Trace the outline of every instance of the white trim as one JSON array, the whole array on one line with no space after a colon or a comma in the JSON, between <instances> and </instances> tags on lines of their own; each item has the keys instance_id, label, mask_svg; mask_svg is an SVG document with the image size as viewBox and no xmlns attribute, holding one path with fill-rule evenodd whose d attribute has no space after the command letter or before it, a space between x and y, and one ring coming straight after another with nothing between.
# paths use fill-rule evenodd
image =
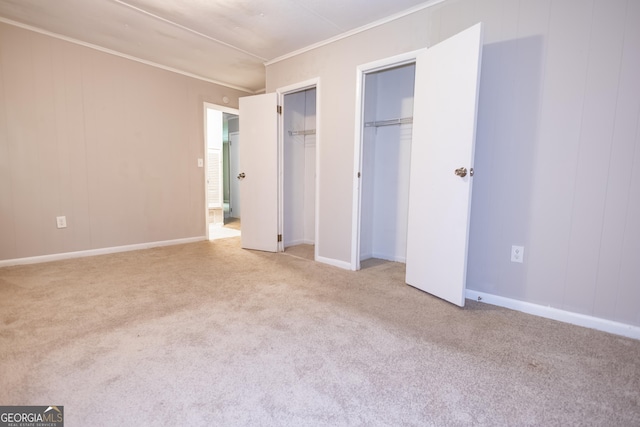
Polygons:
<instances>
[{"instance_id":1,"label":"white trim","mask_svg":"<svg viewBox=\"0 0 640 427\"><path fill-rule=\"evenodd\" d=\"M321 174L319 156L321 140L321 132L320 128L321 118L321 101L320 78L316 77L311 79L276 89L278 101L278 105L284 105L284 96L288 94L298 92L309 89L315 88L316 92L316 107L315 120L316 124L315 145L315 206L314 229L314 259L318 261L319 241L319 198L320 190L319 185ZM278 169L278 233L283 234L284 227L283 174L283 163L284 165L283 152L284 143L283 124L284 112L279 116L278 129L278 160L279 164ZM279 245L278 251L284 251L284 240Z\"/></svg>"},{"instance_id":2,"label":"white trim","mask_svg":"<svg viewBox=\"0 0 640 427\"><path fill-rule=\"evenodd\" d=\"M343 269L348 270L352 269L350 263L334 259L323 257L316 255L315 258L316 261L322 263Z\"/></svg>"},{"instance_id":3,"label":"white trim","mask_svg":"<svg viewBox=\"0 0 640 427\"><path fill-rule=\"evenodd\" d=\"M240 117L239 109L232 108L207 102L203 102L203 123L204 127L203 131L204 137L203 174L204 183L205 227L205 233L207 241L211 239L209 223L209 209L210 209L208 197L208 183L207 185L209 167L208 162L208 119L207 110L211 109L219 111L223 113L232 114ZM224 209L224 195L222 195L223 200L222 203ZM221 184L224 180L224 177L221 181Z\"/></svg>"},{"instance_id":4,"label":"white trim","mask_svg":"<svg viewBox=\"0 0 640 427\"><path fill-rule=\"evenodd\" d=\"M300 239L296 240L283 242L283 246L285 249L285 251L287 247L300 245L303 244L308 244L308 242L303 239Z\"/></svg>"},{"instance_id":5,"label":"white trim","mask_svg":"<svg viewBox=\"0 0 640 427\"><path fill-rule=\"evenodd\" d=\"M391 68L408 64L415 63L417 58L420 53L424 52L428 48L423 48L411 51L363 64L359 65L357 69L359 73L364 74L380 71Z\"/></svg>"},{"instance_id":6,"label":"white trim","mask_svg":"<svg viewBox=\"0 0 640 427\"><path fill-rule=\"evenodd\" d=\"M0 21L7 24L48 36L105 53L109 54L157 68L210 83L251 94L259 93L265 91L262 89L255 91L248 88L238 86L211 79L185 71L163 65L120 52L82 41L35 27L4 18L0 16Z\"/></svg>"},{"instance_id":7,"label":"white trim","mask_svg":"<svg viewBox=\"0 0 640 427\"><path fill-rule=\"evenodd\" d=\"M316 87L316 89L320 81L319 76L314 78L310 79L283 87L276 89L276 91L278 94L283 96L287 94L298 92Z\"/></svg>"},{"instance_id":8,"label":"white trim","mask_svg":"<svg viewBox=\"0 0 640 427\"><path fill-rule=\"evenodd\" d=\"M360 185L361 180L358 175L361 171L363 146L362 135L363 126L364 80L365 74L416 62L417 56L427 48L423 48L357 66L356 72L355 121L354 160L352 210L352 237L350 269L356 271L360 269L360 226L361 196Z\"/></svg>"},{"instance_id":9,"label":"white trim","mask_svg":"<svg viewBox=\"0 0 640 427\"><path fill-rule=\"evenodd\" d=\"M346 32L325 40L297 50L265 62L265 67L315 49L369 30L370 29L380 26L430 7L434 6L445 1L446 0L431 0L422 4L392 15L386 17L382 19L358 28Z\"/></svg>"},{"instance_id":10,"label":"white trim","mask_svg":"<svg viewBox=\"0 0 640 427\"><path fill-rule=\"evenodd\" d=\"M392 256L387 254L379 253L374 252L369 258L373 258L380 259L394 262L405 263L406 265L406 257L402 256Z\"/></svg>"},{"instance_id":11,"label":"white trim","mask_svg":"<svg viewBox=\"0 0 640 427\"><path fill-rule=\"evenodd\" d=\"M111 0L117 3L157 20L168 24L206 39L214 42L262 61L266 61L266 58L264 58L251 52L244 50L238 47L225 42L198 31L152 13L148 11L128 3L122 0Z\"/></svg>"},{"instance_id":12,"label":"white trim","mask_svg":"<svg viewBox=\"0 0 640 427\"><path fill-rule=\"evenodd\" d=\"M583 314L571 312L551 307L485 293L467 289L466 294L467 299L511 309L529 314L597 330L640 340L640 327Z\"/></svg>"},{"instance_id":13,"label":"white trim","mask_svg":"<svg viewBox=\"0 0 640 427\"><path fill-rule=\"evenodd\" d=\"M205 236L196 237L162 241L144 243L113 247L72 252L30 257L5 260L0 260L0 267L41 263L68 259L117 253L137 250L148 249L156 247L168 246L198 242L207 240Z\"/></svg>"},{"instance_id":14,"label":"white trim","mask_svg":"<svg viewBox=\"0 0 640 427\"><path fill-rule=\"evenodd\" d=\"M206 108L211 108L222 112L239 116L239 109L229 107L212 103L204 101L206 102L203 103Z\"/></svg>"}]
</instances>

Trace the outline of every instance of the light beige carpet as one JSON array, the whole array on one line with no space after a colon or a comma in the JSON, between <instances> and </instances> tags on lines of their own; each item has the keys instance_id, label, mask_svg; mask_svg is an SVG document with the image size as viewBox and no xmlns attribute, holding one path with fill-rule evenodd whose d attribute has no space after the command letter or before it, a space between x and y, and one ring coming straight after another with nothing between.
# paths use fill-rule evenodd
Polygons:
<instances>
[{"instance_id":1,"label":"light beige carpet","mask_svg":"<svg viewBox=\"0 0 640 427\"><path fill-rule=\"evenodd\" d=\"M285 248L284 252L285 254L302 258L309 260L315 260L315 246L307 244L298 244L300 245L290 246Z\"/></svg>"},{"instance_id":2,"label":"light beige carpet","mask_svg":"<svg viewBox=\"0 0 640 427\"><path fill-rule=\"evenodd\" d=\"M346 271L293 256L240 250L238 238L234 238L43 264L0 268L0 405L64 405L67 426L178 425L182 426L429 425L640 426L640 342L470 301L463 310L403 284L404 265L373 261L359 272Z\"/></svg>"}]
</instances>

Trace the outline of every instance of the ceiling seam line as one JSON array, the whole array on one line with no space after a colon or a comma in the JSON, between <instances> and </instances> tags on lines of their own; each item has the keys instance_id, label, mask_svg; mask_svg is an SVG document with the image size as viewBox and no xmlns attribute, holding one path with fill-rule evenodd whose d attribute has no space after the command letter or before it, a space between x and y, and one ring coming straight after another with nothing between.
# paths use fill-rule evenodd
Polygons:
<instances>
[{"instance_id":1,"label":"ceiling seam line","mask_svg":"<svg viewBox=\"0 0 640 427\"><path fill-rule=\"evenodd\" d=\"M143 14L151 17L179 28L191 33L207 39L214 42L221 44L227 47L262 61L267 61L267 59L255 54L242 49L200 32L170 20L154 14L145 10L127 3L121 0L111 0L114 2Z\"/></svg>"},{"instance_id":2,"label":"ceiling seam line","mask_svg":"<svg viewBox=\"0 0 640 427\"><path fill-rule=\"evenodd\" d=\"M336 24L331 20L318 12L306 6L302 3L296 3L301 7L317 17L321 19L338 30L342 32L349 31Z\"/></svg>"}]
</instances>

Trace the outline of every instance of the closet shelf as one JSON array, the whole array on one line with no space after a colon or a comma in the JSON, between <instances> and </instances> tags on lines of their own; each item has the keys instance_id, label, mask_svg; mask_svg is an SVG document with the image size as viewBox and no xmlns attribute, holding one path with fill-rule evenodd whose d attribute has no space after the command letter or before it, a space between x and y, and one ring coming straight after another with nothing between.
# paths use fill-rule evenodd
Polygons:
<instances>
[{"instance_id":1,"label":"closet shelf","mask_svg":"<svg viewBox=\"0 0 640 427\"><path fill-rule=\"evenodd\" d=\"M385 120L366 122L364 127L376 127L396 125L409 124L413 124L413 117L404 117L406 118L401 118Z\"/></svg>"},{"instance_id":2,"label":"closet shelf","mask_svg":"<svg viewBox=\"0 0 640 427\"><path fill-rule=\"evenodd\" d=\"M316 134L316 130L315 129L312 129L308 130L288 131L288 132L290 136L303 135L314 135Z\"/></svg>"}]
</instances>

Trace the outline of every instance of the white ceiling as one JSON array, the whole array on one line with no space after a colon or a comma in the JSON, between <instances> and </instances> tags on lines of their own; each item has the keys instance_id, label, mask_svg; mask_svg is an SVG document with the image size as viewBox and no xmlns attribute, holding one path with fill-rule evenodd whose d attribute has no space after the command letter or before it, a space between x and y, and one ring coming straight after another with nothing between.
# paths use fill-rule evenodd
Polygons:
<instances>
[{"instance_id":1,"label":"white ceiling","mask_svg":"<svg viewBox=\"0 0 640 427\"><path fill-rule=\"evenodd\" d=\"M254 92L264 89L264 63L315 44L396 15L423 8L435 1L417 0L80 0L0 0L0 20L34 28L99 47L222 84Z\"/></svg>"}]
</instances>

